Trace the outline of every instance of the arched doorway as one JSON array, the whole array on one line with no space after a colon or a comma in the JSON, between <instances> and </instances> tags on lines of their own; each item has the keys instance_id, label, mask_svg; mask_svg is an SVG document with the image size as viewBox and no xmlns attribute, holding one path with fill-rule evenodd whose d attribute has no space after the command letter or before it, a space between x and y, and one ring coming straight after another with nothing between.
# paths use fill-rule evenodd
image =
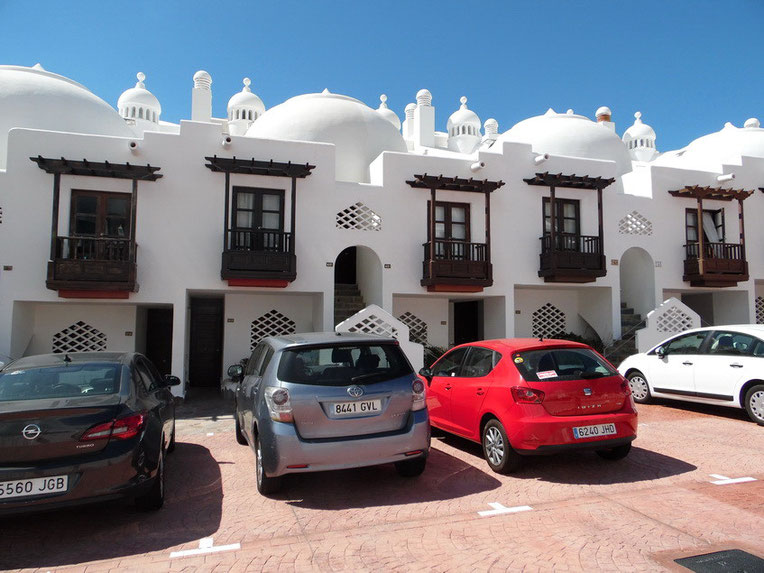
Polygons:
<instances>
[{"instance_id":1,"label":"arched doorway","mask_svg":"<svg viewBox=\"0 0 764 573\"><path fill-rule=\"evenodd\" d=\"M376 252L366 246L351 246L339 253L334 264L334 324L341 322L372 303L383 307L382 274L382 264Z\"/></svg>"},{"instance_id":2,"label":"arched doorway","mask_svg":"<svg viewBox=\"0 0 764 573\"><path fill-rule=\"evenodd\" d=\"M619 265L620 273L620 285L621 303L633 308L635 312L643 317L656 307L655 292L655 267L653 259L647 251L638 247L632 247L625 251L621 258Z\"/></svg>"}]
</instances>

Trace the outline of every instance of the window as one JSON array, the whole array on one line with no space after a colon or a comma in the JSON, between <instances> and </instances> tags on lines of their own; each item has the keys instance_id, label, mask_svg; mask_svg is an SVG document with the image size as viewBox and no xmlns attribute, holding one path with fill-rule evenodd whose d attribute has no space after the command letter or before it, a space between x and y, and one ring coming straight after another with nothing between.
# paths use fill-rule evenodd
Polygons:
<instances>
[{"instance_id":1,"label":"window","mask_svg":"<svg viewBox=\"0 0 764 573\"><path fill-rule=\"evenodd\" d=\"M244 374L247 375L253 375L257 372L259 372L259 366L263 355L266 348L266 344L258 344L253 351L250 358L247 363Z\"/></svg>"},{"instance_id":2,"label":"window","mask_svg":"<svg viewBox=\"0 0 764 573\"><path fill-rule=\"evenodd\" d=\"M700 354L700 348L708 333L704 331L702 332L692 333L680 336L670 341L661 347L664 355L677 354Z\"/></svg>"},{"instance_id":3,"label":"window","mask_svg":"<svg viewBox=\"0 0 764 573\"><path fill-rule=\"evenodd\" d=\"M708 242L717 243L725 243L724 209L718 210L703 210L703 221L704 240ZM686 239L687 243L694 243L699 241L698 234L698 216L697 209L686 209Z\"/></svg>"},{"instance_id":4,"label":"window","mask_svg":"<svg viewBox=\"0 0 764 573\"><path fill-rule=\"evenodd\" d=\"M233 187L233 201L231 233L231 249L238 250L275 250L279 251L284 250L283 239L284 211L284 192L280 190L272 190L241 187Z\"/></svg>"},{"instance_id":5,"label":"window","mask_svg":"<svg viewBox=\"0 0 764 573\"><path fill-rule=\"evenodd\" d=\"M726 331L715 331L709 339L708 354L735 355L750 355L753 351L758 339L746 334Z\"/></svg>"},{"instance_id":6,"label":"window","mask_svg":"<svg viewBox=\"0 0 764 573\"><path fill-rule=\"evenodd\" d=\"M136 378L136 381L140 387L148 393L151 393L157 390L161 387L160 381L160 377L153 372L148 363L138 358L135 363L134 374Z\"/></svg>"},{"instance_id":7,"label":"window","mask_svg":"<svg viewBox=\"0 0 764 573\"><path fill-rule=\"evenodd\" d=\"M561 348L563 349L537 350L519 352L513 355L513 362L525 380L534 382L543 381L560 381L582 379L592 379L617 375L616 371L592 351L586 348Z\"/></svg>"},{"instance_id":8,"label":"window","mask_svg":"<svg viewBox=\"0 0 764 573\"><path fill-rule=\"evenodd\" d=\"M501 358L501 354L492 350L476 347L472 347L463 365L461 376L466 377L482 377L488 375L498 363Z\"/></svg>"},{"instance_id":9,"label":"window","mask_svg":"<svg viewBox=\"0 0 764 573\"><path fill-rule=\"evenodd\" d=\"M435 218L436 258L455 259L463 259L468 255L465 243L470 243L470 205L466 203L436 202L435 209ZM428 202L428 242L430 230L430 202Z\"/></svg>"},{"instance_id":10,"label":"window","mask_svg":"<svg viewBox=\"0 0 764 573\"><path fill-rule=\"evenodd\" d=\"M72 190L71 207L70 233L75 236L87 236L121 238L129 237L130 227L130 194Z\"/></svg>"},{"instance_id":11,"label":"window","mask_svg":"<svg viewBox=\"0 0 764 573\"><path fill-rule=\"evenodd\" d=\"M434 366L432 370L432 376L457 376L461 375L461 365L466 354L469 348L459 348L444 355Z\"/></svg>"},{"instance_id":12,"label":"window","mask_svg":"<svg viewBox=\"0 0 764 573\"><path fill-rule=\"evenodd\" d=\"M30 400L111 394L118 393L120 386L121 365L112 363L100 363L96 362L82 363L73 362L66 365L25 369L6 369L0 376L0 401L23 400Z\"/></svg>"},{"instance_id":13,"label":"window","mask_svg":"<svg viewBox=\"0 0 764 573\"><path fill-rule=\"evenodd\" d=\"M578 251L578 238L580 235L580 201L567 199L555 199L555 223L556 245L553 247L557 250L569 250ZM551 234L552 228L550 202L550 198L543 197L543 227L545 236Z\"/></svg>"}]
</instances>

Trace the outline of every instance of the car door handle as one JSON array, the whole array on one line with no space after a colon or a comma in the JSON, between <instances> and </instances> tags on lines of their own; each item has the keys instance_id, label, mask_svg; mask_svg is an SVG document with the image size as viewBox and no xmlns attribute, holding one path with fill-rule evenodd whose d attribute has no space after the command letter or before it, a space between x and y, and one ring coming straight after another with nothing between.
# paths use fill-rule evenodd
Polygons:
<instances>
[{"instance_id":1,"label":"car door handle","mask_svg":"<svg viewBox=\"0 0 764 573\"><path fill-rule=\"evenodd\" d=\"M693 363L688 361L686 361L681 364L685 365L693 365Z\"/></svg>"},{"instance_id":2,"label":"car door handle","mask_svg":"<svg viewBox=\"0 0 764 573\"><path fill-rule=\"evenodd\" d=\"M450 390L451 388L451 386L450 385L446 385L444 388L447 390Z\"/></svg>"},{"instance_id":3,"label":"car door handle","mask_svg":"<svg viewBox=\"0 0 764 573\"><path fill-rule=\"evenodd\" d=\"M478 388L476 392L477 395L481 396L485 394L484 390L482 388Z\"/></svg>"},{"instance_id":4,"label":"car door handle","mask_svg":"<svg viewBox=\"0 0 764 573\"><path fill-rule=\"evenodd\" d=\"M734 363L730 364L730 367L737 368L743 368L744 366L744 365L737 363Z\"/></svg>"}]
</instances>

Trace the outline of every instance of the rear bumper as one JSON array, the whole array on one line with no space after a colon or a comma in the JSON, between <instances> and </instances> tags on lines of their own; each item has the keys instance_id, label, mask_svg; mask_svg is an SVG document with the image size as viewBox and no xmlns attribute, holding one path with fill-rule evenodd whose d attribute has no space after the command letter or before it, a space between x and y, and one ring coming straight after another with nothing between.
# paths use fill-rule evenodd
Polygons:
<instances>
[{"instance_id":1,"label":"rear bumper","mask_svg":"<svg viewBox=\"0 0 764 573\"><path fill-rule=\"evenodd\" d=\"M306 440L300 437L293 424L272 422L260 429L260 436L263 452L263 465L266 475L274 477L290 473L300 473L344 469L391 463L428 455L430 444L430 428L427 409L411 412L408 424L399 432L388 434L330 440ZM420 450L422 454L408 456L404 454ZM293 468L298 465L307 467Z\"/></svg>"},{"instance_id":2,"label":"rear bumper","mask_svg":"<svg viewBox=\"0 0 764 573\"><path fill-rule=\"evenodd\" d=\"M629 409L625 411L598 415L568 416L553 416L546 413L512 420L510 424L505 424L508 439L514 450L523 455L540 455L568 450L591 449L606 449L629 443L637 436L637 413ZM593 438L575 439L572 428L614 423L617 433Z\"/></svg>"},{"instance_id":3,"label":"rear bumper","mask_svg":"<svg viewBox=\"0 0 764 573\"><path fill-rule=\"evenodd\" d=\"M123 443L112 442L104 450L93 457L72 460L72 459L26 466L0 466L0 482L33 478L67 475L69 479L67 491L31 497L0 499L0 515L32 512L110 500L139 495L149 488L156 473L156 452L150 455L144 451L142 443L137 444L133 441L127 441Z\"/></svg>"}]
</instances>

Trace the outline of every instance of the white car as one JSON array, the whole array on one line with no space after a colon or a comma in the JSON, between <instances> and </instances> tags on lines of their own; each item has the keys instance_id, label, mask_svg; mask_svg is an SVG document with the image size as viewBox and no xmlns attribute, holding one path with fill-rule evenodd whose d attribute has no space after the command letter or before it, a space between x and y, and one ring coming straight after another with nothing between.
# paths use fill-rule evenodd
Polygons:
<instances>
[{"instance_id":1,"label":"white car","mask_svg":"<svg viewBox=\"0 0 764 573\"><path fill-rule=\"evenodd\" d=\"M752 420L764 426L764 325L730 325L708 327L689 330L667 339L647 352L633 355L625 359L618 368L619 372L627 378L635 401L639 403L647 403L654 397L720 405L745 409Z\"/></svg>"}]
</instances>

